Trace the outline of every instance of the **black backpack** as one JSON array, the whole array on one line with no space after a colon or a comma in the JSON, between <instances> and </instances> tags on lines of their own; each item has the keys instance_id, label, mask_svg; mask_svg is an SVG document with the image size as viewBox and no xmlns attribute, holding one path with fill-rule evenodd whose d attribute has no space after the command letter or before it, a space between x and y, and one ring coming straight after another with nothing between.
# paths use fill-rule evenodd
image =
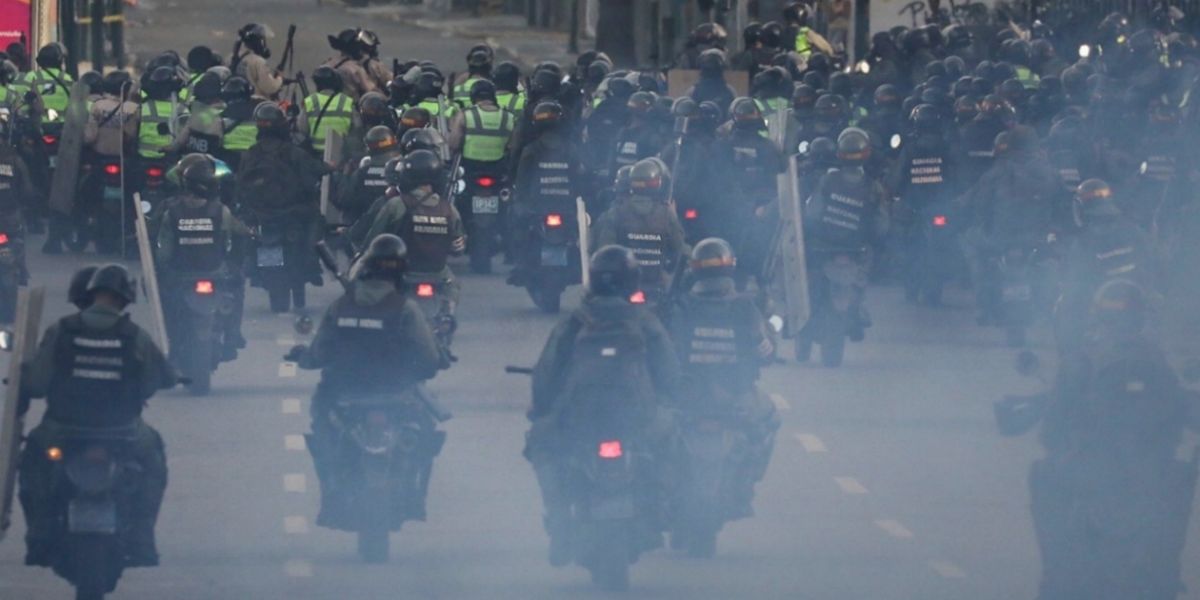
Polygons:
<instances>
[{"instance_id":1,"label":"black backpack","mask_svg":"<svg viewBox=\"0 0 1200 600\"><path fill-rule=\"evenodd\" d=\"M292 165L279 152L263 151L259 145L247 152L241 162L237 188L240 204L257 213L271 213L285 210L295 205L302 191Z\"/></svg>"},{"instance_id":2,"label":"black backpack","mask_svg":"<svg viewBox=\"0 0 1200 600\"><path fill-rule=\"evenodd\" d=\"M609 431L625 429L626 424L644 423L648 415L646 411L654 402L654 391L648 365L646 339L637 321L629 319L599 319L585 315L577 317L582 323L575 337L564 390L564 414L568 427L598 427Z\"/></svg>"}]
</instances>

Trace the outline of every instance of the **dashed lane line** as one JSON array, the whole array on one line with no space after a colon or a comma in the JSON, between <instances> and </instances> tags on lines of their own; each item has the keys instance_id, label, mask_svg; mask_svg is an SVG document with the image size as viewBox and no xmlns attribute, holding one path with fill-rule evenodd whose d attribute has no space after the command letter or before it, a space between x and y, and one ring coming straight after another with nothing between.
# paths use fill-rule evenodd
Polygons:
<instances>
[{"instance_id":1,"label":"dashed lane line","mask_svg":"<svg viewBox=\"0 0 1200 600\"><path fill-rule=\"evenodd\" d=\"M284 531L288 534L307 534L309 531L308 519L304 516L298 515L293 515L284 517Z\"/></svg>"},{"instance_id":2,"label":"dashed lane line","mask_svg":"<svg viewBox=\"0 0 1200 600\"><path fill-rule=\"evenodd\" d=\"M302 451L306 449L306 444L304 436L299 434L289 434L284 436L284 445L286 450L291 451Z\"/></svg>"},{"instance_id":3,"label":"dashed lane line","mask_svg":"<svg viewBox=\"0 0 1200 600\"><path fill-rule=\"evenodd\" d=\"M769 396L777 410L783 412L790 411L792 407L786 398L777 393L771 393Z\"/></svg>"},{"instance_id":4,"label":"dashed lane line","mask_svg":"<svg viewBox=\"0 0 1200 600\"><path fill-rule=\"evenodd\" d=\"M313 567L311 563L304 560L293 559L285 562L284 567L285 574L290 577L307 578L313 576Z\"/></svg>"},{"instance_id":5,"label":"dashed lane line","mask_svg":"<svg viewBox=\"0 0 1200 600\"><path fill-rule=\"evenodd\" d=\"M283 487L286 492L293 493L305 493L307 488L307 478L305 474L301 473L290 473L283 476Z\"/></svg>"},{"instance_id":6,"label":"dashed lane line","mask_svg":"<svg viewBox=\"0 0 1200 600\"><path fill-rule=\"evenodd\" d=\"M294 398L284 398L281 402L281 412L284 414L301 414L302 410L302 405L300 399Z\"/></svg>"},{"instance_id":7,"label":"dashed lane line","mask_svg":"<svg viewBox=\"0 0 1200 600\"><path fill-rule=\"evenodd\" d=\"M837 484L845 494L858 495L867 494L868 490L859 481L852 477L839 476L834 478Z\"/></svg>"},{"instance_id":8,"label":"dashed lane line","mask_svg":"<svg viewBox=\"0 0 1200 600\"><path fill-rule=\"evenodd\" d=\"M898 521L890 519L881 519L874 521L875 525L890 535L897 538L908 539L913 538L913 533Z\"/></svg>"},{"instance_id":9,"label":"dashed lane line","mask_svg":"<svg viewBox=\"0 0 1200 600\"><path fill-rule=\"evenodd\" d=\"M927 564L942 577L948 579L963 579L967 576L965 571L956 565L948 561L942 560L932 560Z\"/></svg>"},{"instance_id":10,"label":"dashed lane line","mask_svg":"<svg viewBox=\"0 0 1200 600\"><path fill-rule=\"evenodd\" d=\"M793 436L804 448L807 453L827 453L828 449L821 439L814 435L803 433L798 433Z\"/></svg>"}]
</instances>

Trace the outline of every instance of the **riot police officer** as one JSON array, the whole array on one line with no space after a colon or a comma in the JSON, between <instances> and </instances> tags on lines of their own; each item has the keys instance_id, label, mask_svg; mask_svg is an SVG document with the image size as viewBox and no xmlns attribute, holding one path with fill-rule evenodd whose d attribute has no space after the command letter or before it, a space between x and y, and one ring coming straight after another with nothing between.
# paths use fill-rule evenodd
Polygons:
<instances>
[{"instance_id":1,"label":"riot police officer","mask_svg":"<svg viewBox=\"0 0 1200 600\"><path fill-rule=\"evenodd\" d=\"M670 201L670 174L661 160L656 157L641 160L632 166L629 177L629 185L633 194L616 203L597 220L594 233L594 244L596 248L612 245L624 246L632 251L639 264L641 301L656 305L662 301L675 265L683 259L686 249L682 227Z\"/></svg>"},{"instance_id":2,"label":"riot police officer","mask_svg":"<svg viewBox=\"0 0 1200 600\"><path fill-rule=\"evenodd\" d=\"M388 162L400 156L400 147L393 132L384 126L375 126L367 133L366 140L369 155L362 160L345 185L341 186L335 204L342 213L344 223L354 223L363 216L376 200L384 194L388 185L385 169Z\"/></svg>"},{"instance_id":3,"label":"riot police officer","mask_svg":"<svg viewBox=\"0 0 1200 600\"><path fill-rule=\"evenodd\" d=\"M222 136L219 157L237 172L241 158L255 143L258 136L258 129L254 115L259 105L264 103L264 100L254 98L251 84L242 77L234 76L226 80L221 89L221 98L226 103L221 115L223 135Z\"/></svg>"},{"instance_id":4,"label":"riot police officer","mask_svg":"<svg viewBox=\"0 0 1200 600\"><path fill-rule=\"evenodd\" d=\"M134 284L123 266L112 264L97 268L86 288L90 304L80 312L63 318L46 330L32 362L23 366L21 415L28 409L28 399L46 397L47 407L42 422L29 433L20 461L20 499L27 522L27 565L52 566L58 553L66 549L58 546L60 526L55 522L57 510L52 494L51 469L46 450L61 445L70 428L95 428L127 430L132 434L131 457L142 469L135 489L129 530L120 558L128 566L154 566L159 563L153 532L167 482L167 465L161 436L140 418L145 404L157 391L175 386L179 378L149 335L132 321L124 309L135 300Z\"/></svg>"},{"instance_id":5,"label":"riot police officer","mask_svg":"<svg viewBox=\"0 0 1200 600\"><path fill-rule=\"evenodd\" d=\"M450 142L451 152L461 152L463 169L469 174L481 171L499 174L509 171L504 163L507 157L507 147L516 125L516 116L497 104L496 89L493 83L485 79L476 79L467 96L470 105L455 114L450 123Z\"/></svg>"},{"instance_id":6,"label":"riot police officer","mask_svg":"<svg viewBox=\"0 0 1200 600\"><path fill-rule=\"evenodd\" d=\"M162 65L153 71L146 82L143 91L145 98L141 101L138 135L138 156L145 162L166 160L165 150L173 139L168 132L160 132L160 124L165 130L173 126L172 119L179 114L178 99L173 96L180 91L182 84L174 68Z\"/></svg>"},{"instance_id":7,"label":"riot police officer","mask_svg":"<svg viewBox=\"0 0 1200 600\"><path fill-rule=\"evenodd\" d=\"M727 59L724 51L715 48L704 51L700 54L697 65L700 72L700 78L694 86L687 91L685 95L690 97L698 103L706 101L711 101L724 110L732 103L736 96L735 90L724 81L724 73L727 68Z\"/></svg>"},{"instance_id":8,"label":"riot police officer","mask_svg":"<svg viewBox=\"0 0 1200 600\"><path fill-rule=\"evenodd\" d=\"M8 124L0 119L0 230L7 234L7 240L4 248L10 252L17 265L19 275L18 282L23 286L28 280L25 257L25 221L22 211L31 208L34 202L34 189L32 180L26 164L15 149L8 143L7 130ZM5 314L0 314L0 321L11 323L14 317L15 306L8 306Z\"/></svg>"},{"instance_id":9,"label":"riot police officer","mask_svg":"<svg viewBox=\"0 0 1200 600\"><path fill-rule=\"evenodd\" d=\"M732 246L718 238L709 238L697 243L690 257L686 292L670 310L669 329L682 370L679 387L674 403L678 410L731 415L747 435L748 449L743 461L739 464L734 493L735 517L750 517L754 486L765 474L773 450L775 433L780 424L774 405L756 386L761 367L771 364L775 356L775 344L766 322L752 297L738 293L733 279L736 261Z\"/></svg>"},{"instance_id":10,"label":"riot police officer","mask_svg":"<svg viewBox=\"0 0 1200 600\"><path fill-rule=\"evenodd\" d=\"M366 93L380 91L361 63L363 56L363 45L360 38L363 34L362 29L344 29L335 36L328 36L329 45L339 53L325 62L323 66L329 66L340 76L343 82L343 92L356 102Z\"/></svg>"},{"instance_id":11,"label":"riot police officer","mask_svg":"<svg viewBox=\"0 0 1200 600\"><path fill-rule=\"evenodd\" d=\"M480 81L491 80L495 55L494 50L488 44L479 44L474 46L469 50L466 58L467 62L467 71L456 77L452 84L452 100L459 104L461 108L466 108L474 104L471 96L474 85Z\"/></svg>"},{"instance_id":12,"label":"riot police officer","mask_svg":"<svg viewBox=\"0 0 1200 600\"><path fill-rule=\"evenodd\" d=\"M303 100L304 130L314 151L319 154L323 154L327 135L330 130L345 138L349 134L354 123L355 111L355 100L348 95L342 92L344 86L342 77L331 66L322 66L313 71L312 78L317 91Z\"/></svg>"},{"instance_id":13,"label":"riot police officer","mask_svg":"<svg viewBox=\"0 0 1200 600\"><path fill-rule=\"evenodd\" d=\"M67 54L66 48L56 41L40 48L35 59L37 69L26 73L21 77L17 86L26 91L30 91L39 97L42 105L41 122L42 127L61 128L66 116L66 111L70 98L70 89L75 80L64 70Z\"/></svg>"},{"instance_id":14,"label":"riot police officer","mask_svg":"<svg viewBox=\"0 0 1200 600\"><path fill-rule=\"evenodd\" d=\"M191 101L188 107L188 117L186 125L179 129L174 139L164 151L168 153L188 152L192 153L217 154L222 146L224 131L224 122L221 115L223 108L221 104L221 83L217 74L205 72L194 83L191 88Z\"/></svg>"},{"instance_id":15,"label":"riot police officer","mask_svg":"<svg viewBox=\"0 0 1200 600\"><path fill-rule=\"evenodd\" d=\"M496 89L496 100L498 105L516 115L522 115L525 109L526 101L526 94L520 87L520 70L513 62L505 61L495 66L492 79Z\"/></svg>"},{"instance_id":16,"label":"riot police officer","mask_svg":"<svg viewBox=\"0 0 1200 600\"><path fill-rule=\"evenodd\" d=\"M268 65L266 61L272 55L266 41L270 34L266 27L260 24L250 23L238 30L238 39L235 43L230 69L233 74L246 80L252 89L252 94L260 100L274 99L282 88L284 83L282 75L275 69Z\"/></svg>"},{"instance_id":17,"label":"riot police officer","mask_svg":"<svg viewBox=\"0 0 1200 600\"><path fill-rule=\"evenodd\" d=\"M666 141L661 134L661 130L655 126L651 114L658 97L652 92L640 91L632 94L626 104L629 112L629 121L616 136L609 162L608 173L614 173L620 168L657 154L665 147Z\"/></svg>"},{"instance_id":18,"label":"riot police officer","mask_svg":"<svg viewBox=\"0 0 1200 600\"><path fill-rule=\"evenodd\" d=\"M589 425L587 414L620 423L636 437L651 440L663 434L658 404L676 389L680 370L671 341L662 324L651 312L629 302L639 283L638 262L630 250L617 246L606 246L591 256L588 292L579 308L558 324L551 334L533 371L532 405L527 415L531 423L523 453L532 465L542 493L545 527L550 539L549 562L556 567L566 565L572 557L569 535L571 499L569 492L567 456L571 436ZM623 332L622 340L607 335L603 347L640 348L640 352L601 355L604 350L596 339L603 330ZM614 377L610 368L619 364L624 376Z\"/></svg>"}]
</instances>

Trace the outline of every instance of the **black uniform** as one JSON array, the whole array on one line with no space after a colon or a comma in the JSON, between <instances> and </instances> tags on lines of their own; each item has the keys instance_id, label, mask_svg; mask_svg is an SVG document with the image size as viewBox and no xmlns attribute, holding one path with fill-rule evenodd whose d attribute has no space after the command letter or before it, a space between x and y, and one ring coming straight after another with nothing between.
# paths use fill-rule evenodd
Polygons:
<instances>
[{"instance_id":1,"label":"black uniform","mask_svg":"<svg viewBox=\"0 0 1200 600\"><path fill-rule=\"evenodd\" d=\"M775 143L761 136L758 130L735 128L727 139L716 141L713 149L715 161L724 166L721 171L722 191L725 196L715 233L719 237L732 241L739 257L739 280L744 281L749 277L759 277L762 266L769 252L778 213L767 206L777 201L776 178L786 167L784 155Z\"/></svg>"},{"instance_id":2,"label":"black uniform","mask_svg":"<svg viewBox=\"0 0 1200 600\"><path fill-rule=\"evenodd\" d=\"M384 169L388 161L396 156L392 154L382 154L364 158L348 180L340 188L338 196L334 203L342 212L344 223L355 223L370 209L375 200L384 195L389 185L385 177Z\"/></svg>"},{"instance_id":3,"label":"black uniform","mask_svg":"<svg viewBox=\"0 0 1200 600\"><path fill-rule=\"evenodd\" d=\"M676 214L667 203L646 196L634 195L616 203L600 217L595 227L594 250L609 245L619 245L630 249L638 260L641 289L651 301L657 301L665 292L669 283L669 275L686 250L683 231Z\"/></svg>"}]
</instances>

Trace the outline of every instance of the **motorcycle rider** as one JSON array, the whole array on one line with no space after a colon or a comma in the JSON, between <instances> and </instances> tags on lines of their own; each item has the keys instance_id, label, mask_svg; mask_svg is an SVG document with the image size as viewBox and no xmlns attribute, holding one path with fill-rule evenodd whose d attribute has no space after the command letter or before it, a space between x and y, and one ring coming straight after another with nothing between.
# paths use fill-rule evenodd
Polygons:
<instances>
[{"instance_id":1,"label":"motorcycle rider","mask_svg":"<svg viewBox=\"0 0 1200 600\"><path fill-rule=\"evenodd\" d=\"M724 110L731 105L737 95L736 91L724 80L724 73L727 68L727 63L725 51L713 48L702 52L698 59L698 68L700 72L700 79L684 94L699 103L711 101Z\"/></svg>"},{"instance_id":2,"label":"motorcycle rider","mask_svg":"<svg viewBox=\"0 0 1200 600\"><path fill-rule=\"evenodd\" d=\"M320 66L313 72L312 78L317 91L304 99L302 115L304 119L303 130L308 133L309 142L316 153L320 155L324 153L327 131L333 131L345 138L349 134L354 123L355 103L351 97L343 93L343 79L331 66Z\"/></svg>"},{"instance_id":3,"label":"motorcycle rider","mask_svg":"<svg viewBox=\"0 0 1200 600\"><path fill-rule=\"evenodd\" d=\"M145 96L141 103L137 145L138 155L143 162L162 161L166 158L165 150L170 144L172 140L170 133L160 133L159 128L160 124L170 128L172 119L179 112L178 99L173 97L181 88L182 83L179 79L175 69L167 66L160 66L151 73L142 90Z\"/></svg>"},{"instance_id":4,"label":"motorcycle rider","mask_svg":"<svg viewBox=\"0 0 1200 600\"><path fill-rule=\"evenodd\" d=\"M321 376L311 403L312 433L309 437L309 447L321 487L321 505L317 525L348 530L352 517L340 503L332 502L331 473L341 468L337 453L341 431L337 414L338 400L361 396L394 395L398 405L413 388L435 376L442 364L439 348L421 310L403 291L407 252L404 242L395 235L384 234L372 240L366 251L352 268L348 290L330 306L323 317L311 345L293 347L285 358L297 362L299 369L321 369ZM423 498L421 505L405 517L424 520ZM431 454L424 468L427 477L433 458Z\"/></svg>"},{"instance_id":5,"label":"motorcycle rider","mask_svg":"<svg viewBox=\"0 0 1200 600\"><path fill-rule=\"evenodd\" d=\"M230 318L220 320L225 329L222 359L233 360L246 343L241 331L244 288L238 289L242 279L233 262L233 251L243 246L235 243L235 237L244 239L251 236L251 232L221 201L219 184L213 159L205 155L188 155L181 163L188 163L179 175L182 185L182 191L165 202L155 248L155 258L164 290L180 290L179 285L171 285L178 278L200 274L216 276L221 287L229 286L233 291L234 304ZM169 316L180 308L184 299L169 293L162 297ZM168 335L176 340L183 339L188 333L170 330L176 320L167 316Z\"/></svg>"},{"instance_id":6,"label":"motorcycle rider","mask_svg":"<svg viewBox=\"0 0 1200 600\"><path fill-rule=\"evenodd\" d=\"M266 27L260 24L251 23L242 27L238 32L238 39L235 43L230 69L233 74L246 80L252 89L255 97L260 100L273 100L282 88L284 83L282 75L275 69L268 65L266 60L272 56L266 41L270 34ZM246 52L241 52L244 46Z\"/></svg>"},{"instance_id":7,"label":"motorcycle rider","mask_svg":"<svg viewBox=\"0 0 1200 600\"><path fill-rule=\"evenodd\" d=\"M597 387L604 398L622 400L607 403L603 409L608 417L627 417L629 424L652 441L666 430L658 413L661 401L675 391L679 377L679 367L673 346L663 326L652 313L629 301L639 282L637 258L626 248L606 245L592 256L589 269L589 288L581 306L554 328L532 373L532 405L527 415L531 423L523 456L532 464L542 494L545 528L550 538L549 561L554 566L565 566L571 559L570 519L571 502L566 461L574 428L588 425L579 421L597 399ZM626 376L613 378L597 364L603 351L620 354L616 347L629 348L630 353L606 359L627 364ZM597 347L596 338L606 333L605 348Z\"/></svg>"},{"instance_id":8,"label":"motorcycle rider","mask_svg":"<svg viewBox=\"0 0 1200 600\"><path fill-rule=\"evenodd\" d=\"M488 44L479 44L474 46L469 50L466 58L467 66L467 71L458 75L452 83L452 100L465 109L473 104L471 97L474 86L477 82L492 79L493 73L494 51Z\"/></svg>"},{"instance_id":9,"label":"motorcycle rider","mask_svg":"<svg viewBox=\"0 0 1200 600\"><path fill-rule=\"evenodd\" d=\"M766 322L752 298L738 293L733 279L736 261L732 246L718 238L709 238L697 243L690 256L686 293L671 307L669 329L682 370L679 389L673 404L683 412L720 410L734 419L747 436L748 451L743 462L739 464L734 503L734 518L751 516L754 485L765 475L773 450L775 434L781 424L774 405L756 386L761 367L771 364L775 356L775 344Z\"/></svg>"},{"instance_id":10,"label":"motorcycle rider","mask_svg":"<svg viewBox=\"0 0 1200 600\"><path fill-rule=\"evenodd\" d=\"M35 192L30 174L26 164L19 154L8 142L8 123L0 117L0 229L7 237L7 247L12 251L19 270L19 285L26 285L28 278L25 253L25 220L22 211L32 204ZM0 315L0 320L12 321L12 315Z\"/></svg>"},{"instance_id":11,"label":"motorcycle rider","mask_svg":"<svg viewBox=\"0 0 1200 600\"><path fill-rule=\"evenodd\" d=\"M386 90L393 77L391 70L384 66L379 56L380 39L374 31L362 30L358 37L362 55L361 64L378 91Z\"/></svg>"},{"instance_id":12,"label":"motorcycle rider","mask_svg":"<svg viewBox=\"0 0 1200 600\"><path fill-rule=\"evenodd\" d=\"M254 115L258 107L267 101L253 97L250 83L242 77L232 76L224 83L221 90L221 98L226 104L221 114L223 135L218 156L237 172L242 157L256 142L258 135L258 129Z\"/></svg>"},{"instance_id":13,"label":"motorcycle rider","mask_svg":"<svg viewBox=\"0 0 1200 600\"><path fill-rule=\"evenodd\" d=\"M23 365L20 415L27 411L31 399L46 398L47 406L42 422L29 433L19 462L20 499L27 522L25 563L32 566L51 566L61 548L56 547L59 525L55 523L57 508L52 494L51 465L46 450L60 445L69 428L129 429L133 436L131 447L132 457L141 468L128 532L121 559L130 567L158 565L154 529L167 481L167 465L161 436L140 418L144 405L157 391L175 386L179 377L147 333L131 321L124 309L135 300L134 284L123 266L112 264L97 268L86 289L90 304L78 313L62 318L45 331L33 360Z\"/></svg>"},{"instance_id":14,"label":"motorcycle rider","mask_svg":"<svg viewBox=\"0 0 1200 600\"><path fill-rule=\"evenodd\" d=\"M652 118L651 114L658 97L652 92L638 91L630 96L627 105L629 112L629 121L617 134L609 163L608 172L613 174L621 167L634 164L641 160L658 154L667 143Z\"/></svg>"},{"instance_id":15,"label":"motorcycle rider","mask_svg":"<svg viewBox=\"0 0 1200 600\"><path fill-rule=\"evenodd\" d=\"M174 140L163 151L170 154L184 152L193 153L216 154L221 147L224 134L224 124L221 114L223 107L221 100L221 82L215 73L206 72L197 79L191 88L191 101L188 108L189 113L186 125L178 131Z\"/></svg>"},{"instance_id":16,"label":"motorcycle rider","mask_svg":"<svg viewBox=\"0 0 1200 600\"><path fill-rule=\"evenodd\" d=\"M656 304L662 300L670 284L670 276L674 271L674 265L684 258L686 251L683 230L670 199L670 174L660 158L655 157L641 160L633 165L629 175L629 185L633 193L617 202L597 220L594 230L594 248L612 245L619 245L629 249L638 261L640 302L651 302Z\"/></svg>"},{"instance_id":17,"label":"motorcycle rider","mask_svg":"<svg viewBox=\"0 0 1200 600\"><path fill-rule=\"evenodd\" d=\"M525 109L526 101L526 94L521 88L519 81L520 77L520 70L513 62L505 61L496 65L493 75L493 80L496 90L497 104L515 115L522 115Z\"/></svg>"},{"instance_id":18,"label":"motorcycle rider","mask_svg":"<svg viewBox=\"0 0 1200 600\"><path fill-rule=\"evenodd\" d=\"M497 105L496 88L491 81L476 77L466 98L470 103L452 117L449 124L450 132L449 142L452 153L461 153L463 170L469 175L482 170L500 175L508 172L506 161L508 144L516 125L516 116Z\"/></svg>"},{"instance_id":19,"label":"motorcycle rider","mask_svg":"<svg viewBox=\"0 0 1200 600\"><path fill-rule=\"evenodd\" d=\"M340 186L339 194L334 203L342 213L344 223L354 224L369 210L374 202L385 193L388 185L385 170L387 163L401 155L394 132L383 126L376 126L369 131L366 137L368 156L364 158L345 185Z\"/></svg>"},{"instance_id":20,"label":"motorcycle rider","mask_svg":"<svg viewBox=\"0 0 1200 600\"><path fill-rule=\"evenodd\" d=\"M61 127L65 120L67 107L69 103L71 87L75 80L64 69L67 56L66 48L57 41L41 47L36 56L37 69L24 74L15 85L19 88L33 92L40 100L42 107L40 123L44 127L48 125Z\"/></svg>"},{"instance_id":21,"label":"motorcycle rider","mask_svg":"<svg viewBox=\"0 0 1200 600\"><path fill-rule=\"evenodd\" d=\"M327 36L330 47L339 53L335 56L330 58L322 65L332 68L343 80L342 92L357 102L365 93L381 91L376 85L361 63L363 58L362 29L344 29L335 36Z\"/></svg>"}]
</instances>

